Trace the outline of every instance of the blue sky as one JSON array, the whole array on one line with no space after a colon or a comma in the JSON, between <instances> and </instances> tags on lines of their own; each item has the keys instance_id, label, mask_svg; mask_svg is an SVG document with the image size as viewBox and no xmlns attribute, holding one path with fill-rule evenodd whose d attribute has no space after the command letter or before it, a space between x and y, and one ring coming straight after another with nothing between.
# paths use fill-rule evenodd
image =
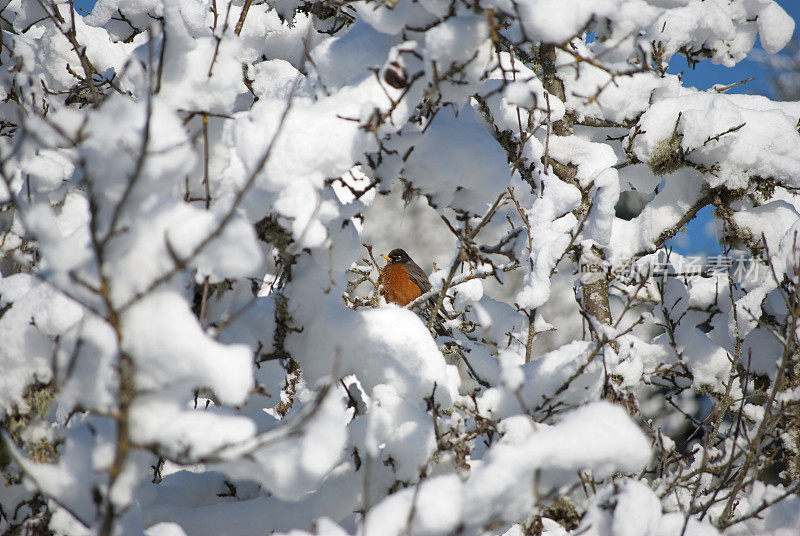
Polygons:
<instances>
[{"instance_id":1,"label":"blue sky","mask_svg":"<svg viewBox=\"0 0 800 536\"><path fill-rule=\"evenodd\" d=\"M92 7L93 7L97 0L74 0L74 4L76 9L80 12L81 10L90 11Z\"/></svg>"},{"instance_id":2,"label":"blue sky","mask_svg":"<svg viewBox=\"0 0 800 536\"><path fill-rule=\"evenodd\" d=\"M682 71L685 85L704 90L716 84L730 84L755 76L755 80L731 89L731 93L751 93L770 95L769 75L758 62L748 59L744 60L732 68L712 64L707 61L700 63L693 69L689 68L682 56L675 56L671 62L669 72L676 74ZM712 209L704 208L695 219L686 226L685 231L669 242L676 252L686 255L693 254L703 254L714 255L719 253L720 249L712 232L709 232L713 220ZM800 0L777 0L786 12L800 23ZM90 11L97 0L75 0L76 9ZM795 37L797 40L800 33L795 27ZM755 47L760 50L760 43Z\"/></svg>"}]
</instances>

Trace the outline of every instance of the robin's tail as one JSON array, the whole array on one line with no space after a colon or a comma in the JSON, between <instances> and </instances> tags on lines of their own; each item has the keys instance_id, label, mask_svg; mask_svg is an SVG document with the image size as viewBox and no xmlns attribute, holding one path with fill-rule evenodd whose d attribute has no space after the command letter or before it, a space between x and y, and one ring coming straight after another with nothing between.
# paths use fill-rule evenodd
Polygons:
<instances>
[{"instance_id":1,"label":"robin's tail","mask_svg":"<svg viewBox=\"0 0 800 536\"><path fill-rule=\"evenodd\" d=\"M433 323L433 327L437 335L450 337L454 339L452 331L444 325L445 321L448 320L441 308L437 313L437 317ZM427 322L431 311L433 311L436 307L436 301L432 296L428 301L430 308L423 309L423 317Z\"/></svg>"},{"instance_id":2,"label":"robin's tail","mask_svg":"<svg viewBox=\"0 0 800 536\"><path fill-rule=\"evenodd\" d=\"M443 354L447 363L455 366L459 369L459 373L462 383L459 390L464 394L473 393L483 388L489 388L490 384L481 377L473 367L468 358L469 350L463 347L456 341L438 347Z\"/></svg>"}]
</instances>

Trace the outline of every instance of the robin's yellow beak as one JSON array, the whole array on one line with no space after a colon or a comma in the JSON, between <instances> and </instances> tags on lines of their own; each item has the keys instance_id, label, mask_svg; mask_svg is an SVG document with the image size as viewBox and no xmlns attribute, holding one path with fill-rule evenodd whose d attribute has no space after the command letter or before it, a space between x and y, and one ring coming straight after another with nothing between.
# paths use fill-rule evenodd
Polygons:
<instances>
[{"instance_id":1,"label":"robin's yellow beak","mask_svg":"<svg viewBox=\"0 0 800 536\"><path fill-rule=\"evenodd\" d=\"M383 255L379 255L383 258L388 261L391 261L391 259L388 255L384 254L381 254Z\"/></svg>"}]
</instances>

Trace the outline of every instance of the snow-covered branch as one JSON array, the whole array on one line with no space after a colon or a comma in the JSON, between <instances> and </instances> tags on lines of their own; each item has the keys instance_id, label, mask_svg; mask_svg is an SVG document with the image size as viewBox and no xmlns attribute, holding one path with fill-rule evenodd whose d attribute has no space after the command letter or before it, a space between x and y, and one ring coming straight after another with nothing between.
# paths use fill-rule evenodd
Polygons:
<instances>
[{"instance_id":1,"label":"snow-covered branch","mask_svg":"<svg viewBox=\"0 0 800 536\"><path fill-rule=\"evenodd\" d=\"M347 535L671 535L793 533L798 526L800 462L800 253L800 106L727 90L747 85L720 83L705 91L690 87L668 67L677 53L691 63L731 66L747 57L757 36L765 52L777 53L791 40L795 24L774 0L430 1L98 0L87 14L72 0L9 0L0 7L0 429L0 532L4 534ZM705 216L721 250L703 257L678 254L683 229ZM380 254L403 248L422 270L406 282L399 267L390 278ZM792 51L768 60L784 90L793 70Z\"/></svg>"}]
</instances>

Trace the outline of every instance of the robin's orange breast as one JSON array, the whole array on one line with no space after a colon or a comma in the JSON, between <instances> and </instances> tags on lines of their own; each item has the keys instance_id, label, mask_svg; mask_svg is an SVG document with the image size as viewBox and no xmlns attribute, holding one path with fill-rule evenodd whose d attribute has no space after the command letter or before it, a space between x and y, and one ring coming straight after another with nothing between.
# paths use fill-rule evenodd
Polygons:
<instances>
[{"instance_id":1,"label":"robin's orange breast","mask_svg":"<svg viewBox=\"0 0 800 536\"><path fill-rule=\"evenodd\" d=\"M411 302L422 294L421 289L411 280L405 267L401 264L389 264L383 268L381 275L382 288L381 293L388 302L395 303L404 306Z\"/></svg>"}]
</instances>

